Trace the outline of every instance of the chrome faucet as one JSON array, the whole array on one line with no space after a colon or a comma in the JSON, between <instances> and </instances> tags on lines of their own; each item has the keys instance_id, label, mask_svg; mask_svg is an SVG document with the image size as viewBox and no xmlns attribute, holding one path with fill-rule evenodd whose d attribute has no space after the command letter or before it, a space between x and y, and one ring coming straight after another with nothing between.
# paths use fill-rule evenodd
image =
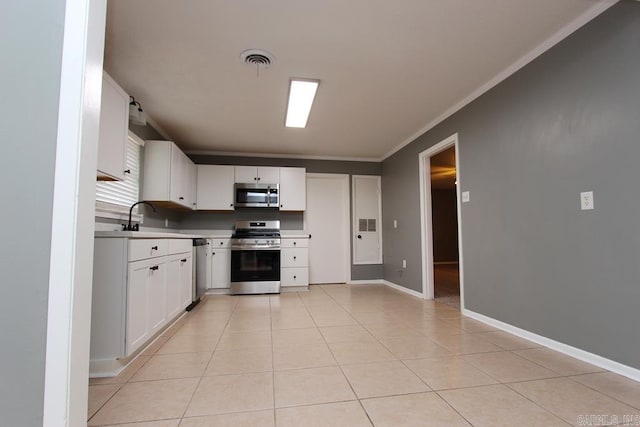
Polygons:
<instances>
[{"instance_id":1,"label":"chrome faucet","mask_svg":"<svg viewBox=\"0 0 640 427\"><path fill-rule=\"evenodd\" d=\"M133 204L132 204L129 210L128 224L122 224L123 230L124 231L138 231L139 229L139 224L132 225L132 211L134 207L140 204L146 204L151 207L154 212L156 212L156 210L154 206L150 203L146 201L139 201Z\"/></svg>"}]
</instances>

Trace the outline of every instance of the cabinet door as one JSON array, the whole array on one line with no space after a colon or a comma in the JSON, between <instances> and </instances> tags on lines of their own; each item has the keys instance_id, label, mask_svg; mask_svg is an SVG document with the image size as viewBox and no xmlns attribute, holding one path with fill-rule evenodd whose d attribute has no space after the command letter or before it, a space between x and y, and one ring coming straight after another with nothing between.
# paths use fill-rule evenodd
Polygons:
<instances>
[{"instance_id":1,"label":"cabinet door","mask_svg":"<svg viewBox=\"0 0 640 427\"><path fill-rule=\"evenodd\" d=\"M183 153L173 144L171 148L170 173L170 177L169 181L170 189L170 200L181 205L185 203L185 197L183 193L184 189L184 180L183 176L185 163L183 157Z\"/></svg>"},{"instance_id":2,"label":"cabinet door","mask_svg":"<svg viewBox=\"0 0 640 427\"><path fill-rule=\"evenodd\" d=\"M212 252L211 260L212 264L212 273L211 288L218 289L230 288L230 272L231 254L229 249L222 249L213 247Z\"/></svg>"},{"instance_id":3,"label":"cabinet door","mask_svg":"<svg viewBox=\"0 0 640 427\"><path fill-rule=\"evenodd\" d=\"M187 155L181 152L181 163L180 184L181 188L180 193L179 202L189 209L194 209L194 200L193 193L194 189L193 185L194 171L194 165Z\"/></svg>"},{"instance_id":4,"label":"cabinet door","mask_svg":"<svg viewBox=\"0 0 640 427\"><path fill-rule=\"evenodd\" d=\"M193 280L193 259L192 254L183 254L183 258L180 258L179 265L180 270L179 273L179 298L180 302L179 306L179 310L182 310L192 302Z\"/></svg>"},{"instance_id":5,"label":"cabinet door","mask_svg":"<svg viewBox=\"0 0 640 427\"><path fill-rule=\"evenodd\" d=\"M281 268L296 267L308 267L308 248L282 248L281 253Z\"/></svg>"},{"instance_id":6,"label":"cabinet door","mask_svg":"<svg viewBox=\"0 0 640 427\"><path fill-rule=\"evenodd\" d=\"M148 262L144 261L140 262L129 263L128 272L127 300L126 317L126 355L128 356L141 346L149 337L149 331L147 326L148 312L147 294L148 282L151 273Z\"/></svg>"},{"instance_id":7,"label":"cabinet door","mask_svg":"<svg viewBox=\"0 0 640 427\"><path fill-rule=\"evenodd\" d=\"M172 256L168 261L166 265L166 319L169 320L176 316L180 312L181 306L180 283L180 275L181 271L180 262L180 257L176 256Z\"/></svg>"},{"instance_id":8,"label":"cabinet door","mask_svg":"<svg viewBox=\"0 0 640 427\"><path fill-rule=\"evenodd\" d=\"M280 185L279 189L280 207L280 211L304 211L306 208L306 168L286 168L280 168Z\"/></svg>"},{"instance_id":9,"label":"cabinet door","mask_svg":"<svg viewBox=\"0 0 640 427\"><path fill-rule=\"evenodd\" d=\"M148 327L150 336L159 331L166 322L166 272L167 266L166 261L154 264L149 267L149 277L147 289L148 313Z\"/></svg>"},{"instance_id":10,"label":"cabinet door","mask_svg":"<svg viewBox=\"0 0 640 427\"><path fill-rule=\"evenodd\" d=\"M198 210L225 210L230 211L234 210L234 188L235 170L234 166L214 165L196 165L197 171L197 193L196 197Z\"/></svg>"},{"instance_id":11,"label":"cabinet door","mask_svg":"<svg viewBox=\"0 0 640 427\"><path fill-rule=\"evenodd\" d=\"M262 184L279 184L280 180L280 168L276 167L257 167L257 181Z\"/></svg>"},{"instance_id":12,"label":"cabinet door","mask_svg":"<svg viewBox=\"0 0 640 427\"><path fill-rule=\"evenodd\" d=\"M296 268L281 268L281 287L294 286L308 286L308 267L298 267Z\"/></svg>"},{"instance_id":13,"label":"cabinet door","mask_svg":"<svg viewBox=\"0 0 640 427\"><path fill-rule=\"evenodd\" d=\"M253 166L235 166L235 183L257 183L257 168Z\"/></svg>"},{"instance_id":14,"label":"cabinet door","mask_svg":"<svg viewBox=\"0 0 640 427\"><path fill-rule=\"evenodd\" d=\"M188 177L186 191L189 201L190 209L195 210L197 205L197 187L196 166L191 160L187 158L188 162L187 168L189 173L188 172Z\"/></svg>"},{"instance_id":15,"label":"cabinet door","mask_svg":"<svg viewBox=\"0 0 640 427\"><path fill-rule=\"evenodd\" d=\"M105 72L103 78L100 117L98 152L98 177L107 180L124 180L124 171L126 167L126 147L128 135L128 111L129 95L116 84Z\"/></svg>"}]
</instances>

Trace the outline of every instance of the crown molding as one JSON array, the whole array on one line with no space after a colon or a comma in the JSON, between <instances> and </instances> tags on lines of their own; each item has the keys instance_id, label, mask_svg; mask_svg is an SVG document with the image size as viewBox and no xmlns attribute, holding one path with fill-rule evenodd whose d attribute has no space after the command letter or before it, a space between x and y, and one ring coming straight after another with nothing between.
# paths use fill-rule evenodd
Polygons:
<instances>
[{"instance_id":1,"label":"crown molding","mask_svg":"<svg viewBox=\"0 0 640 427\"><path fill-rule=\"evenodd\" d=\"M185 150L185 154L200 155L222 156L245 157L277 158L290 159L322 160L329 161L342 161L365 162L372 162L379 163L382 159L371 157L354 157L332 156L306 155L286 154L264 153L233 152L204 150Z\"/></svg>"}]
</instances>

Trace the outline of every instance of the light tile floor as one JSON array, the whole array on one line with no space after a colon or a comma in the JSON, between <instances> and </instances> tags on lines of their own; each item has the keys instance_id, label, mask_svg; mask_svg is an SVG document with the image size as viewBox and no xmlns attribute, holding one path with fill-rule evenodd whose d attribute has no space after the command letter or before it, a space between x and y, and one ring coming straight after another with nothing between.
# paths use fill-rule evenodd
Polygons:
<instances>
[{"instance_id":1,"label":"light tile floor","mask_svg":"<svg viewBox=\"0 0 640 427\"><path fill-rule=\"evenodd\" d=\"M309 291L269 296L210 296L163 334L116 378L91 379L89 389L89 426L170 427L265 426L429 426L458 425L491 426L541 426L574 425L595 420L583 416L607 416L594 421L625 421L625 414L640 424L640 384L464 317L455 309L433 301L423 301L380 285L312 285Z\"/></svg>"}]
</instances>

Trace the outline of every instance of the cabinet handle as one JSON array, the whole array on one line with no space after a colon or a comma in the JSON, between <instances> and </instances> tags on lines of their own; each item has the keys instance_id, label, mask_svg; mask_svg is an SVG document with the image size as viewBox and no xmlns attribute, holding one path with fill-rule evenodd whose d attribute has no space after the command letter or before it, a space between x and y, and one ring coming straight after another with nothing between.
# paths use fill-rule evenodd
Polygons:
<instances>
[{"instance_id":1,"label":"cabinet handle","mask_svg":"<svg viewBox=\"0 0 640 427\"><path fill-rule=\"evenodd\" d=\"M283 205L281 203L280 207L283 208Z\"/></svg>"},{"instance_id":2,"label":"cabinet handle","mask_svg":"<svg viewBox=\"0 0 640 427\"><path fill-rule=\"evenodd\" d=\"M258 177L257 180L260 181L261 179L262 178Z\"/></svg>"},{"instance_id":3,"label":"cabinet handle","mask_svg":"<svg viewBox=\"0 0 640 427\"><path fill-rule=\"evenodd\" d=\"M294 241L293 244L295 247L297 244L297 242Z\"/></svg>"},{"instance_id":4,"label":"cabinet handle","mask_svg":"<svg viewBox=\"0 0 640 427\"><path fill-rule=\"evenodd\" d=\"M225 242L220 242L221 247L224 243Z\"/></svg>"},{"instance_id":5,"label":"cabinet handle","mask_svg":"<svg viewBox=\"0 0 640 427\"><path fill-rule=\"evenodd\" d=\"M131 174L131 170L129 169L125 170L122 172L126 174Z\"/></svg>"},{"instance_id":6,"label":"cabinet handle","mask_svg":"<svg viewBox=\"0 0 640 427\"><path fill-rule=\"evenodd\" d=\"M216 254L215 252L212 252L212 256Z\"/></svg>"},{"instance_id":7,"label":"cabinet handle","mask_svg":"<svg viewBox=\"0 0 640 427\"><path fill-rule=\"evenodd\" d=\"M154 266L150 267L150 270L153 271L159 270L159 266L155 265L157 266Z\"/></svg>"},{"instance_id":8,"label":"cabinet handle","mask_svg":"<svg viewBox=\"0 0 640 427\"><path fill-rule=\"evenodd\" d=\"M179 200L184 200L184 197L180 196L182 197L179 197Z\"/></svg>"},{"instance_id":9,"label":"cabinet handle","mask_svg":"<svg viewBox=\"0 0 640 427\"><path fill-rule=\"evenodd\" d=\"M255 180L253 181L257 180L257 177L252 178Z\"/></svg>"},{"instance_id":10,"label":"cabinet handle","mask_svg":"<svg viewBox=\"0 0 640 427\"><path fill-rule=\"evenodd\" d=\"M359 239L362 239L362 236L361 235L357 235L358 240Z\"/></svg>"},{"instance_id":11,"label":"cabinet handle","mask_svg":"<svg viewBox=\"0 0 640 427\"><path fill-rule=\"evenodd\" d=\"M152 245L151 250L158 250L158 246L153 246Z\"/></svg>"},{"instance_id":12,"label":"cabinet handle","mask_svg":"<svg viewBox=\"0 0 640 427\"><path fill-rule=\"evenodd\" d=\"M309 233L308 238L311 239L312 237L311 233L310 235Z\"/></svg>"},{"instance_id":13,"label":"cabinet handle","mask_svg":"<svg viewBox=\"0 0 640 427\"><path fill-rule=\"evenodd\" d=\"M180 262L183 263L187 262L187 259L181 259Z\"/></svg>"},{"instance_id":14,"label":"cabinet handle","mask_svg":"<svg viewBox=\"0 0 640 427\"><path fill-rule=\"evenodd\" d=\"M294 256L293 259L296 260L297 258L298 257Z\"/></svg>"},{"instance_id":15,"label":"cabinet handle","mask_svg":"<svg viewBox=\"0 0 640 427\"><path fill-rule=\"evenodd\" d=\"M228 206L233 207L233 203L232 203Z\"/></svg>"},{"instance_id":16,"label":"cabinet handle","mask_svg":"<svg viewBox=\"0 0 640 427\"><path fill-rule=\"evenodd\" d=\"M296 279L297 279L297 276L294 275L293 278Z\"/></svg>"}]
</instances>

